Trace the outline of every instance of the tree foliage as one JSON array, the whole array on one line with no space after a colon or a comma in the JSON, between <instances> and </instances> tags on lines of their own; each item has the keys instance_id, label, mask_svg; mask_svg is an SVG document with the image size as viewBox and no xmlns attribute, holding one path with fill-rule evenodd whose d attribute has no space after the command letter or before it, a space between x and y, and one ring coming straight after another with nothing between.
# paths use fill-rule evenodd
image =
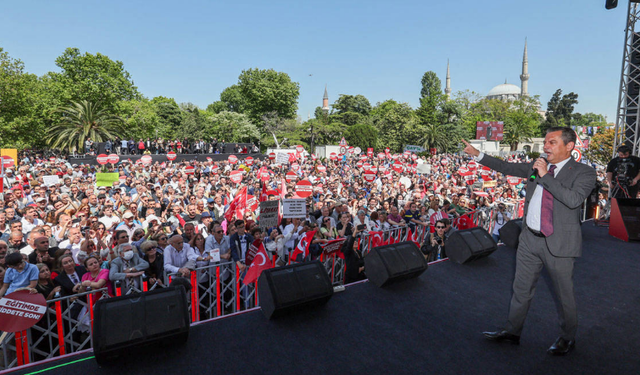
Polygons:
<instances>
[{"instance_id":1,"label":"tree foliage","mask_svg":"<svg viewBox=\"0 0 640 375\"><path fill-rule=\"evenodd\" d=\"M612 128L608 129L602 129L593 136L590 141L589 146L584 155L588 160L595 162L599 164L606 165L613 156L613 150L615 135L615 130Z\"/></svg>"},{"instance_id":2,"label":"tree foliage","mask_svg":"<svg viewBox=\"0 0 640 375\"><path fill-rule=\"evenodd\" d=\"M373 125L378 133L376 149L382 149L388 147L395 152L401 151L406 144L413 144L415 140L419 139L418 118L410 106L406 103L398 103L393 100L388 100L382 103L378 103L371 111Z\"/></svg>"},{"instance_id":3,"label":"tree foliage","mask_svg":"<svg viewBox=\"0 0 640 375\"><path fill-rule=\"evenodd\" d=\"M370 147L375 149L377 146L377 142L378 134L376 129L372 126L368 124L357 124L347 128L345 134L345 138L348 142L350 146L359 147L363 150L365 150Z\"/></svg>"},{"instance_id":4,"label":"tree foliage","mask_svg":"<svg viewBox=\"0 0 640 375\"><path fill-rule=\"evenodd\" d=\"M239 77L237 87L240 95L244 102L242 111L248 115L251 119L257 123L261 122L263 116L268 113L274 112L280 117L286 119L291 119L295 118L298 107L297 101L299 96L299 84L292 81L288 74L270 69L265 70L257 69L243 70ZM234 88L230 93L235 98Z\"/></svg>"},{"instance_id":5,"label":"tree foliage","mask_svg":"<svg viewBox=\"0 0 640 375\"><path fill-rule=\"evenodd\" d=\"M85 100L80 102L72 102L72 106L63 107L58 110L62 115L62 119L60 123L54 125L47 132L47 141L52 148L58 148L72 152L74 148L79 151L84 149L84 142L89 138L95 142L103 142L109 139L114 139L116 135L125 133L124 121L121 118L110 113L98 103L92 103Z\"/></svg>"},{"instance_id":6,"label":"tree foliage","mask_svg":"<svg viewBox=\"0 0 640 375\"><path fill-rule=\"evenodd\" d=\"M572 92L568 94L562 95L562 90L558 89L552 96L547 105L546 120L541 126L541 132L544 134L548 128L558 126L569 126L572 120L572 118L574 107L578 102L578 95Z\"/></svg>"}]
</instances>

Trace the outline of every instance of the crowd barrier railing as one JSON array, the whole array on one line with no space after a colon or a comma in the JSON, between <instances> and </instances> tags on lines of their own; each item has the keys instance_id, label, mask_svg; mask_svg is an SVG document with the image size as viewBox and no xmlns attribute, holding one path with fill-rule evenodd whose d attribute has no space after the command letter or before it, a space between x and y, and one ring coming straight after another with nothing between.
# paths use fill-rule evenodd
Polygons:
<instances>
[{"instance_id":1,"label":"crowd barrier railing","mask_svg":"<svg viewBox=\"0 0 640 375\"><path fill-rule=\"evenodd\" d=\"M47 301L47 309L42 319L29 329L7 335L2 343L0 369L4 370L61 355L77 352L91 347L91 336L93 324L93 304L99 299L108 298L107 288L94 290L54 299Z\"/></svg>"}]
</instances>

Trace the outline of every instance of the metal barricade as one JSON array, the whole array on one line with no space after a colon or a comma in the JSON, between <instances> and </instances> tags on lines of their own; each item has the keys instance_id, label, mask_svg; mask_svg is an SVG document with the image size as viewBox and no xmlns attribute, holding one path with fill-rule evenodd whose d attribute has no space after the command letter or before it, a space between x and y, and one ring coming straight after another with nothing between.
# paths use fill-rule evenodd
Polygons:
<instances>
[{"instance_id":1,"label":"metal barricade","mask_svg":"<svg viewBox=\"0 0 640 375\"><path fill-rule=\"evenodd\" d=\"M38 323L27 330L6 335L2 345L0 366L2 370L66 354L77 352L91 347L91 335L93 324L93 304L99 299L108 298L107 288L103 288L69 296L53 299L47 302L47 308L43 317Z\"/></svg>"}]
</instances>

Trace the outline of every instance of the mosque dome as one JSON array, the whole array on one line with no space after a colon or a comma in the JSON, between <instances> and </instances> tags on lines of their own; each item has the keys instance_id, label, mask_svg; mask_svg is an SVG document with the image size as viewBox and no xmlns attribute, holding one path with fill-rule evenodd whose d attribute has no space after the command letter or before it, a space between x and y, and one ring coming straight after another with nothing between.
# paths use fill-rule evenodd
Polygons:
<instances>
[{"instance_id":1,"label":"mosque dome","mask_svg":"<svg viewBox=\"0 0 640 375\"><path fill-rule=\"evenodd\" d=\"M520 97L521 93L521 89L517 86L512 84L505 83L494 87L491 89L487 95L487 99L513 100L514 100Z\"/></svg>"}]
</instances>

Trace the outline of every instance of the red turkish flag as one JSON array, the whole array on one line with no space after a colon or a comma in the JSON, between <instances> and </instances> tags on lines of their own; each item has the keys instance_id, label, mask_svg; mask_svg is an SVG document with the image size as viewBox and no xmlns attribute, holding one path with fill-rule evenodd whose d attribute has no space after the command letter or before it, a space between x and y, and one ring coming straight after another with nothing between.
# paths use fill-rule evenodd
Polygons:
<instances>
[{"instance_id":1,"label":"red turkish flag","mask_svg":"<svg viewBox=\"0 0 640 375\"><path fill-rule=\"evenodd\" d=\"M408 229L406 240L415 243L418 247L419 249L421 245L420 242L420 231L416 228L415 233L412 232L411 228Z\"/></svg>"},{"instance_id":2,"label":"red turkish flag","mask_svg":"<svg viewBox=\"0 0 640 375\"><path fill-rule=\"evenodd\" d=\"M243 217L244 211L246 207L247 191L247 187L245 186L241 189L240 189L230 204L227 211L224 215L227 221L227 222L231 223L234 218L234 216L239 218Z\"/></svg>"},{"instance_id":3,"label":"red turkish flag","mask_svg":"<svg viewBox=\"0 0 640 375\"><path fill-rule=\"evenodd\" d=\"M258 246L258 249L244 278L242 282L246 285L254 282L258 279L260 275L264 270L272 268L271 263L268 259L267 253L264 247L264 245L261 240Z\"/></svg>"},{"instance_id":4,"label":"red turkish flag","mask_svg":"<svg viewBox=\"0 0 640 375\"><path fill-rule=\"evenodd\" d=\"M268 197L267 184L265 183L262 184L262 189L259 201L262 202L267 201L268 199Z\"/></svg>"},{"instance_id":5,"label":"red turkish flag","mask_svg":"<svg viewBox=\"0 0 640 375\"><path fill-rule=\"evenodd\" d=\"M299 242L297 247L292 251L290 259L292 260L296 260L299 254L302 254L304 259L308 254L309 247L313 239L314 235L316 234L317 230L313 230L315 231L310 231L306 232L303 238Z\"/></svg>"},{"instance_id":6,"label":"red turkish flag","mask_svg":"<svg viewBox=\"0 0 640 375\"><path fill-rule=\"evenodd\" d=\"M285 199L288 192L287 191L286 181L283 177L283 179L281 179L281 190L280 195L281 199Z\"/></svg>"},{"instance_id":7,"label":"red turkish flag","mask_svg":"<svg viewBox=\"0 0 640 375\"><path fill-rule=\"evenodd\" d=\"M370 245L370 249L381 246L384 244L383 231L371 231L370 233L369 231Z\"/></svg>"}]
</instances>

